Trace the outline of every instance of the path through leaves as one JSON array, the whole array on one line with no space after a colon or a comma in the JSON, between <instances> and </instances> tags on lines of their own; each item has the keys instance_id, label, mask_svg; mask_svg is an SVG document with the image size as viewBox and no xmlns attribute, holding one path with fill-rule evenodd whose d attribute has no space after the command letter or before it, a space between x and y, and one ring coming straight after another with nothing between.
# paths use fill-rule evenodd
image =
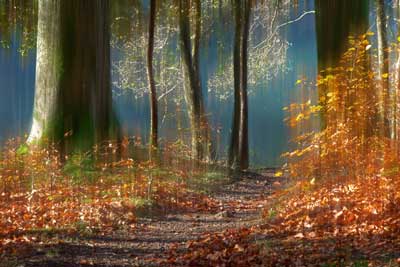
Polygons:
<instances>
[{"instance_id":1,"label":"path through leaves","mask_svg":"<svg viewBox=\"0 0 400 267\"><path fill-rule=\"evenodd\" d=\"M18 240L18 246L10 246L2 260L9 266L22 266L27 267L40 266L44 267L55 266L155 266L163 265L168 266L187 264L177 256L187 254L190 261L208 262L207 255L210 259L219 257L206 250L199 250L195 256L189 253L197 246L198 240L204 244L217 238L226 243L213 244L209 249L213 250L213 246L227 246L230 252L242 252L250 246L239 244L247 241L251 233L250 228L260 224L262 208L266 205L267 197L271 192L275 178L273 171L268 171L261 174L246 174L239 181L222 187L212 193L203 201L206 205L195 205L189 209L175 213L171 212L162 217L141 218L132 226L111 231L95 233L58 230L22 232L8 241L12 243Z\"/></svg>"}]
</instances>

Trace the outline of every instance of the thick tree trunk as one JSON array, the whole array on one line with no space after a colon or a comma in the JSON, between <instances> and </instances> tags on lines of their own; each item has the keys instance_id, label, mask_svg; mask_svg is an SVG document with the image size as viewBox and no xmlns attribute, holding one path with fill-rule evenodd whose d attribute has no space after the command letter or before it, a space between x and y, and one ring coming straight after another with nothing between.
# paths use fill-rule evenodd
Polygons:
<instances>
[{"instance_id":1,"label":"thick tree trunk","mask_svg":"<svg viewBox=\"0 0 400 267\"><path fill-rule=\"evenodd\" d=\"M154 40L155 25L156 9L156 0L151 0L150 5L150 13L148 33L148 38L147 61L147 74L149 86L150 110L150 116L151 114L150 123L150 157L152 158L155 151L158 147L158 108L157 103L156 88L153 71L153 62Z\"/></svg>"},{"instance_id":2,"label":"thick tree trunk","mask_svg":"<svg viewBox=\"0 0 400 267\"><path fill-rule=\"evenodd\" d=\"M356 37L366 32L368 27L368 20L369 0L315 0L317 45L318 63L318 71L325 70L324 75L329 75L329 71L326 70L330 68L334 68L338 65L340 58L348 48L348 37L352 35ZM320 104L322 107L321 127L323 130L326 126L325 110L326 104L326 95L330 89L323 85L318 88L320 99Z\"/></svg>"},{"instance_id":3,"label":"thick tree trunk","mask_svg":"<svg viewBox=\"0 0 400 267\"><path fill-rule=\"evenodd\" d=\"M62 0L57 1L49 0L39 0L39 12L38 55L34 115L34 120L29 141L47 138L55 142L60 142L67 151L90 149L93 145L116 136L116 126L112 109L112 100L110 78L110 27L108 15L109 9L109 0L98 1Z\"/></svg>"},{"instance_id":4,"label":"thick tree trunk","mask_svg":"<svg viewBox=\"0 0 400 267\"><path fill-rule=\"evenodd\" d=\"M36 74L35 87L36 89L35 94L33 118L32 125L28 141L29 142L41 139L45 136L52 137L56 129L58 120L56 112L58 98L60 90L60 83L62 60L58 55L62 54L61 41L60 17L61 11L61 0L41 0L38 4L38 19L37 42Z\"/></svg>"},{"instance_id":5,"label":"thick tree trunk","mask_svg":"<svg viewBox=\"0 0 400 267\"><path fill-rule=\"evenodd\" d=\"M196 27L195 31L193 55L191 51L190 28L189 12L190 6L189 0L179 0L179 19L180 41L180 46L185 82L184 88L185 90L185 98L187 105L188 112L191 125L192 153L194 158L198 160L212 160L212 148L208 121L205 115L199 69L199 55L201 14L200 11L200 1L196 1Z\"/></svg>"}]
</instances>

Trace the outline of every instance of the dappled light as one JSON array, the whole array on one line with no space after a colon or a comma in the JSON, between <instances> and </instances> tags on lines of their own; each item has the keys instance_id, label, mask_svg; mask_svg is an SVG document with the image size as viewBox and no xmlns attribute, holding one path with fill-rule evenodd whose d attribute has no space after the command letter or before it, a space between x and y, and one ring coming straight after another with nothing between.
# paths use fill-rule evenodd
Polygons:
<instances>
[{"instance_id":1,"label":"dappled light","mask_svg":"<svg viewBox=\"0 0 400 267\"><path fill-rule=\"evenodd\" d=\"M0 0L0 267L103 266L346 266L391 267L400 266L400 2L381 0L191 0L145 1L117 0Z\"/></svg>"}]
</instances>

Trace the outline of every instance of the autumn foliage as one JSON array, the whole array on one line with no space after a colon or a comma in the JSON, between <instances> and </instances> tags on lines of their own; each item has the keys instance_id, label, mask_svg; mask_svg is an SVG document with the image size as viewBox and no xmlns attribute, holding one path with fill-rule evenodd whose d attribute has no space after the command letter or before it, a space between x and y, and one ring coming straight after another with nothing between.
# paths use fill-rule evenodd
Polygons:
<instances>
[{"instance_id":1,"label":"autumn foliage","mask_svg":"<svg viewBox=\"0 0 400 267\"><path fill-rule=\"evenodd\" d=\"M115 148L113 144L107 144L107 149L102 149L101 160L95 160L93 153L77 153L67 157L62 162L59 152L54 145L38 146L33 145L28 146L17 140L10 140L1 153L0 173L0 253L15 249L15 245L34 241L27 234L32 231L55 230L63 230L69 232L105 233L119 229L129 230L135 228L137 213L150 212L164 213L171 210L177 211L182 210L210 210L215 209L215 204L204 195L196 193L188 189L187 182L188 175L198 175L202 170L189 169L186 162L178 168L179 159L173 156L178 148L176 144L169 144L164 156L164 160L170 162L167 168L150 161L142 160L134 160L130 157L126 157L117 161L105 161L104 159L115 156Z\"/></svg>"},{"instance_id":2,"label":"autumn foliage","mask_svg":"<svg viewBox=\"0 0 400 267\"><path fill-rule=\"evenodd\" d=\"M369 32L357 38L349 38L349 48L342 57L338 66L321 71L315 85L301 78L296 84L303 90L311 90L319 93L317 98L310 97L302 103L293 103L284 109L289 115L287 121L293 130L295 149L282 155L289 161L283 171L276 172L277 185L285 185L270 196L263 212L264 221L255 227L232 230L216 235L207 235L196 242L187 242L188 253L178 255L172 254L174 262L189 266L283 266L398 266L400 262L400 175L398 151L398 140L396 140L396 105L386 98L396 99L397 90L390 90L382 85L390 75L384 74L380 77L371 69L374 59L370 52L371 46L368 38L374 34ZM387 125L392 125L392 135L387 135Z\"/></svg>"},{"instance_id":3,"label":"autumn foliage","mask_svg":"<svg viewBox=\"0 0 400 267\"><path fill-rule=\"evenodd\" d=\"M332 264L334 266L355 263L370 266L396 266L400 249L400 196L398 142L395 137L397 132L396 105L391 99L396 99L397 89L390 90L388 86L389 75L385 72L380 78L371 68L375 61L368 38L374 34L369 32L357 38L349 37L349 48L343 55L338 66L321 71L315 85L299 80L299 86L314 86L318 93L317 101L311 99L303 103L290 105L286 110L289 114L288 122L293 128L297 135L294 140L298 148L283 155L288 159L287 172L292 177L298 177L291 187L280 193L285 205L269 206L265 211L265 217L271 217L271 209L274 213L263 231L272 239L267 257L271 260L276 256L276 260L270 262L273 266L285 264L296 265ZM315 121L318 121L320 130L315 130ZM279 257L283 252L285 256Z\"/></svg>"}]
</instances>

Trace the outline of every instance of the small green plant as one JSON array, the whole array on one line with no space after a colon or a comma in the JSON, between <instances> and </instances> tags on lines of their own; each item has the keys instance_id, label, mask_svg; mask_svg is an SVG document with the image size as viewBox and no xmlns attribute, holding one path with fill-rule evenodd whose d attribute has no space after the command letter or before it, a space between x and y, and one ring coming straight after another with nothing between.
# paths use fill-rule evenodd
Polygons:
<instances>
[{"instance_id":1,"label":"small green plant","mask_svg":"<svg viewBox=\"0 0 400 267\"><path fill-rule=\"evenodd\" d=\"M277 214L277 212L274 208L270 208L268 211L268 219L271 220L275 218Z\"/></svg>"},{"instance_id":2,"label":"small green plant","mask_svg":"<svg viewBox=\"0 0 400 267\"><path fill-rule=\"evenodd\" d=\"M18 148L16 152L17 155L20 156L26 155L29 151L29 149L28 145L24 143L25 144L21 144Z\"/></svg>"},{"instance_id":3,"label":"small green plant","mask_svg":"<svg viewBox=\"0 0 400 267\"><path fill-rule=\"evenodd\" d=\"M368 267L368 261L366 260L358 260L356 261L350 266L355 267Z\"/></svg>"},{"instance_id":4,"label":"small green plant","mask_svg":"<svg viewBox=\"0 0 400 267\"><path fill-rule=\"evenodd\" d=\"M93 159L91 155L86 153L78 153L71 156L67 161L63 169L64 173L72 178L74 182L79 183L86 182L92 183L96 182L96 173L95 164Z\"/></svg>"},{"instance_id":5,"label":"small green plant","mask_svg":"<svg viewBox=\"0 0 400 267\"><path fill-rule=\"evenodd\" d=\"M46 251L46 257L49 258L54 258L59 256L59 250L55 248L50 248L50 249Z\"/></svg>"},{"instance_id":6,"label":"small green plant","mask_svg":"<svg viewBox=\"0 0 400 267\"><path fill-rule=\"evenodd\" d=\"M82 220L79 220L74 223L74 228L80 233L86 233L90 232L90 229L88 223Z\"/></svg>"}]
</instances>

